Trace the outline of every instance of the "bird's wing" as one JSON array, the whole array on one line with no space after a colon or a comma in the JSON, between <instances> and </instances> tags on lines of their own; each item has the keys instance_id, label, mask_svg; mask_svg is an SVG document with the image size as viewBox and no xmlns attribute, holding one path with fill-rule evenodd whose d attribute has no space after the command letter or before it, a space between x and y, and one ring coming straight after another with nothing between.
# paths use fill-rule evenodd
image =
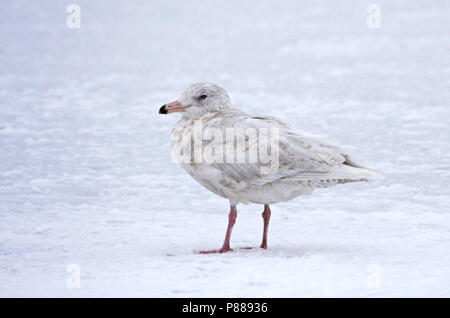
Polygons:
<instances>
[{"instance_id":1,"label":"bird's wing","mask_svg":"<svg viewBox=\"0 0 450 318\"><path fill-rule=\"evenodd\" d=\"M234 145L234 153L241 151L246 159L246 163L211 163L216 168L224 175L235 182L240 183L244 182L246 186L256 187L285 178L292 181L339 179L349 179L364 178L355 171L360 167L351 162L348 156L339 147L335 146L320 138L302 132L273 117L255 117L239 112L231 112L227 114L206 122L205 128L212 127L221 129L225 137L227 128L239 129L246 132L250 129L258 132L258 138L247 138L245 147L238 148L238 140ZM249 158L251 149L250 144L259 143L261 139L260 132L265 130L273 132L268 139L268 149L273 155L272 149L276 145L270 145L270 140L278 133L279 137L278 150L279 148L278 162L267 163L261 161L259 156L257 162L249 162ZM261 152L261 144L258 149Z\"/></svg>"}]
</instances>

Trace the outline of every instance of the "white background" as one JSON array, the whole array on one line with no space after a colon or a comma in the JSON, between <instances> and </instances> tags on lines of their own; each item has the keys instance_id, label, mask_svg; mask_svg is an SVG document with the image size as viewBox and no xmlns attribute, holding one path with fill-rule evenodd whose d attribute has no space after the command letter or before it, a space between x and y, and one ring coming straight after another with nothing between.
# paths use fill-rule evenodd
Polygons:
<instances>
[{"instance_id":1,"label":"white background","mask_svg":"<svg viewBox=\"0 0 450 318\"><path fill-rule=\"evenodd\" d=\"M450 111L450 30L448 1L380 1L381 29L369 29L366 24L368 2L360 1L241 1L77 1L81 8L81 29L69 29L66 25L68 1L2 1L0 20L0 296L144 296L191 297L406 296L450 296ZM273 206L268 250L258 249L262 233L261 205L238 205L238 217L231 241L234 252L221 255L197 255L197 250L221 247L227 221L228 202L205 190L170 159L170 131L179 115L158 116L160 105L175 100L187 85L200 81L216 82L227 89L235 107L254 114L276 116L305 131L329 136L352 154L355 160L386 175L385 181L341 185ZM67 288L67 265L77 264L81 272L81 288ZM248 246L257 247L251 250L237 249Z\"/></svg>"}]
</instances>

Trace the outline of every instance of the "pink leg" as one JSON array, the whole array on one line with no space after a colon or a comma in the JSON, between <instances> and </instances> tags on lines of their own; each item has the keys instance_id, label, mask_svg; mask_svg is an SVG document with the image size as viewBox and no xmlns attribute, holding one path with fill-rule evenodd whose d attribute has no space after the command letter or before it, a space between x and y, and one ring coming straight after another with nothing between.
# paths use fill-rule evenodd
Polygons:
<instances>
[{"instance_id":1,"label":"pink leg","mask_svg":"<svg viewBox=\"0 0 450 318\"><path fill-rule=\"evenodd\" d=\"M260 247L266 249L267 249L267 241L268 229L271 213L270 207L267 203L265 206L264 204L264 210L262 214L263 220L264 220L263 237L262 242Z\"/></svg>"},{"instance_id":2,"label":"pink leg","mask_svg":"<svg viewBox=\"0 0 450 318\"><path fill-rule=\"evenodd\" d=\"M236 221L237 215L237 210L235 205L231 205L229 214L228 218L229 222L228 225L224 242L222 248L218 250L201 251L198 253L202 254L219 253L224 253L232 250L230 247L230 240L233 227Z\"/></svg>"}]
</instances>

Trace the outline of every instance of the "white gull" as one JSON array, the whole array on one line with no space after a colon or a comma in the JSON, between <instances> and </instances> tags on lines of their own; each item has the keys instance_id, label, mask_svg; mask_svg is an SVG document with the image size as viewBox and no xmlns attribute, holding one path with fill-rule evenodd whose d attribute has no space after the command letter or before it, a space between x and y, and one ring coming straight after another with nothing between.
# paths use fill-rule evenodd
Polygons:
<instances>
[{"instance_id":1,"label":"white gull","mask_svg":"<svg viewBox=\"0 0 450 318\"><path fill-rule=\"evenodd\" d=\"M229 223L222 249L200 252L205 253L226 252L231 250L230 245L231 232L237 216L236 204L241 203L255 203L264 205L263 218L264 222L262 248L267 248L267 234L271 212L269 204L290 200L298 196L311 193L314 189L332 186L337 184L383 178L380 174L356 164L345 151L323 139L298 130L274 117L259 116L255 117L236 109L232 108L229 96L223 88L213 83L197 83L189 86L177 101L161 106L159 114L168 114L181 111L182 116L172 131L173 149L184 170L199 183L216 194L230 200ZM253 151L262 145L267 145L267 154L277 154L277 161L275 166L273 160L263 160L261 149L257 149L257 160L251 160ZM215 160L199 160L199 148L201 153L209 150ZM237 134L237 140L225 138L232 128L234 132L240 131L242 135ZM241 154L246 161L230 161L226 151L231 151L233 160ZM195 127L200 127L200 144L195 144ZM256 136L250 133L257 131L257 138L248 138ZM207 138L203 135L209 130Z\"/></svg>"}]
</instances>

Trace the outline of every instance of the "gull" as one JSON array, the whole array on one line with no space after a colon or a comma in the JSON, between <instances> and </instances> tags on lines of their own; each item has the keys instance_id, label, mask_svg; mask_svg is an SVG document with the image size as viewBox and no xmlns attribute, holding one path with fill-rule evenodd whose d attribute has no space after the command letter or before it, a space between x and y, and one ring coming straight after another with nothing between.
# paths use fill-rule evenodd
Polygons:
<instances>
[{"instance_id":1,"label":"gull","mask_svg":"<svg viewBox=\"0 0 450 318\"><path fill-rule=\"evenodd\" d=\"M190 176L207 189L230 201L230 209L224 243L220 249L215 250L199 251L203 254L231 252L230 243L231 233L237 217L237 203L252 203L265 205L262 213L263 223L263 234L261 248L267 249L268 228L271 215L270 204L286 201L302 195L310 194L313 190L350 182L365 181L373 179L383 179L381 175L354 162L344 150L322 138L301 131L274 117L262 116L253 116L233 107L226 91L218 85L210 83L195 83L186 88L177 101L160 106L159 114L181 113L181 117L172 130L172 153L175 159ZM234 135L228 139L230 130Z\"/></svg>"}]
</instances>

